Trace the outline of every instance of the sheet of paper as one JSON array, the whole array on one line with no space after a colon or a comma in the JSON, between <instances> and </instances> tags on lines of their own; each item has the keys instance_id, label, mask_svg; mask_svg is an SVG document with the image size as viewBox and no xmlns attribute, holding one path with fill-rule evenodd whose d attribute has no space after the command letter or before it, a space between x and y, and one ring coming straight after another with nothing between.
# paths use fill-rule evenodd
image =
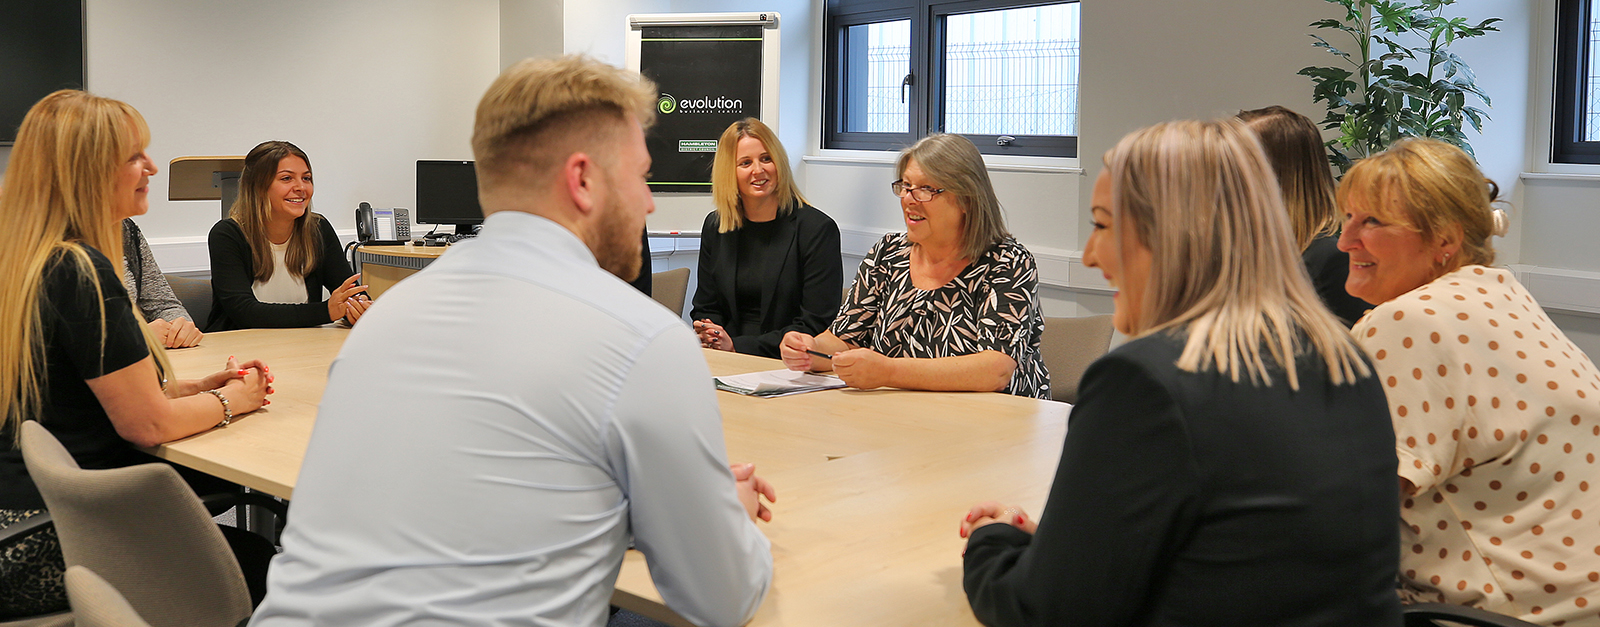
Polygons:
<instances>
[{"instance_id":1,"label":"sheet of paper","mask_svg":"<svg viewBox=\"0 0 1600 627\"><path fill-rule=\"evenodd\" d=\"M746 395L771 397L845 387L846 383L834 376L800 372L783 369L719 377L713 378L719 389Z\"/></svg>"}]
</instances>

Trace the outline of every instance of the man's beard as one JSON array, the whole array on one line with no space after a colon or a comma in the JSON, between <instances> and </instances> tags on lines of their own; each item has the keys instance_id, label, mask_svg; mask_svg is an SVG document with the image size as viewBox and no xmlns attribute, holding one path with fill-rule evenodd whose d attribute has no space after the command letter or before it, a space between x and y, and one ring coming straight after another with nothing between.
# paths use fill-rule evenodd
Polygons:
<instances>
[{"instance_id":1,"label":"man's beard","mask_svg":"<svg viewBox=\"0 0 1600 627\"><path fill-rule=\"evenodd\" d=\"M641 269L641 240L638 230L629 223L627 211L613 195L603 207L594 231L596 240L593 249L597 262L601 268L628 282L635 280Z\"/></svg>"}]
</instances>

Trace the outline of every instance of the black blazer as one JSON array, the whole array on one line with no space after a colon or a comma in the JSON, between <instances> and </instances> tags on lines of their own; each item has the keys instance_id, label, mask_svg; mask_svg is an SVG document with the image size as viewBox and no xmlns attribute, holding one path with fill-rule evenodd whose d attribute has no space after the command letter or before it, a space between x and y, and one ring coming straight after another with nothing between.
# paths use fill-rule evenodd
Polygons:
<instances>
[{"instance_id":1,"label":"black blazer","mask_svg":"<svg viewBox=\"0 0 1600 627\"><path fill-rule=\"evenodd\" d=\"M1377 376L1338 386L1330 385L1321 356L1310 352L1296 356L1300 390L1292 391L1281 369L1273 368L1270 388L1209 369L1190 373L1176 368L1185 338L1160 331L1129 342L1093 363L1082 379L1053 484L1033 536L1001 522L975 530L965 550L964 586L977 619L989 626L1049 625L1354 627L1400 627L1400 604L1394 590L1398 568L1400 500L1395 477L1397 458L1387 401Z\"/></svg>"},{"instance_id":2,"label":"black blazer","mask_svg":"<svg viewBox=\"0 0 1600 627\"><path fill-rule=\"evenodd\" d=\"M783 336L790 330L815 335L825 330L838 313L842 288L842 265L839 228L829 216L808 205L802 205L776 219L780 224L774 248L766 253L784 259L775 275L763 278L768 287L763 293L758 335L732 337L736 352L777 358ZM735 295L735 277L740 230L718 233L719 218L715 211L707 216L702 228L697 285L692 303L691 317L696 320L707 319L731 331L740 327L743 321L736 319L741 309Z\"/></svg>"},{"instance_id":3,"label":"black blazer","mask_svg":"<svg viewBox=\"0 0 1600 627\"><path fill-rule=\"evenodd\" d=\"M317 231L319 235L317 262L312 272L304 278L309 302L302 304L272 304L259 302L252 291L253 280L253 263L249 245L239 225L230 218L219 221L209 233L208 242L212 273L213 302L211 315L204 330L210 332L247 328L292 328L317 326L331 322L322 293L325 287L330 293L354 273L343 256L337 235L325 217L313 213L318 222Z\"/></svg>"}]
</instances>

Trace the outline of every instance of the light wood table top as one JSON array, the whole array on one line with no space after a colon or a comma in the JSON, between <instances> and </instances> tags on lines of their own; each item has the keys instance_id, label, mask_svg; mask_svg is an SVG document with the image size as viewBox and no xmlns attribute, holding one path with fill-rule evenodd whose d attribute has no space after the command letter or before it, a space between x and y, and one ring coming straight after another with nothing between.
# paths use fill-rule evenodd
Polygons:
<instances>
[{"instance_id":1,"label":"light wood table top","mask_svg":"<svg viewBox=\"0 0 1600 627\"><path fill-rule=\"evenodd\" d=\"M281 498L291 498L327 378L328 369L350 330L331 326L298 329L256 329L207 333L197 347L167 351L177 378L197 378L222 369L229 356L263 360L274 377L272 405L236 418L230 425L146 450L157 456Z\"/></svg>"},{"instance_id":2,"label":"light wood table top","mask_svg":"<svg viewBox=\"0 0 1600 627\"><path fill-rule=\"evenodd\" d=\"M718 392L730 462L751 462L778 490L773 523L761 525L773 544L775 577L772 590L751 625L976 625L961 586L963 540L956 534L961 515L974 503L990 499L1019 504L1035 514L1042 509L1062 447L1069 405L992 393L937 393L894 390L836 390L770 399ZM217 370L229 355L264 359L276 377L273 405L228 426L154 449L157 455L278 496L290 497L331 361L348 331L327 329L253 330L208 334L200 347L170 353L179 377L191 377ZM662 605L639 553L630 550L618 580L615 604L676 624L685 624ZM712 374L723 375L779 368L776 360L707 350L706 357Z\"/></svg>"}]
</instances>

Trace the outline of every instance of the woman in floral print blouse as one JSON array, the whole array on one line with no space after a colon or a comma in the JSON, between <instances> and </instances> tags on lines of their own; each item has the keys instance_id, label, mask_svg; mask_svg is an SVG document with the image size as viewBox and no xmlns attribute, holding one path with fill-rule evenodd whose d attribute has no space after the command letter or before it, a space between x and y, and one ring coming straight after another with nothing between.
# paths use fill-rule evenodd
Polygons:
<instances>
[{"instance_id":1,"label":"woman in floral print blouse","mask_svg":"<svg viewBox=\"0 0 1600 627\"><path fill-rule=\"evenodd\" d=\"M786 333L780 352L790 370L832 370L850 386L865 389L884 387L952 391L1001 391L1021 396L1049 399L1049 376L1039 351L1043 325L1037 297L1037 272L1034 257L1009 234L981 156L972 142L955 135L933 134L901 152L892 191L900 200L907 232L888 234L869 251L834 323L817 337L797 332Z\"/></svg>"}]
</instances>

